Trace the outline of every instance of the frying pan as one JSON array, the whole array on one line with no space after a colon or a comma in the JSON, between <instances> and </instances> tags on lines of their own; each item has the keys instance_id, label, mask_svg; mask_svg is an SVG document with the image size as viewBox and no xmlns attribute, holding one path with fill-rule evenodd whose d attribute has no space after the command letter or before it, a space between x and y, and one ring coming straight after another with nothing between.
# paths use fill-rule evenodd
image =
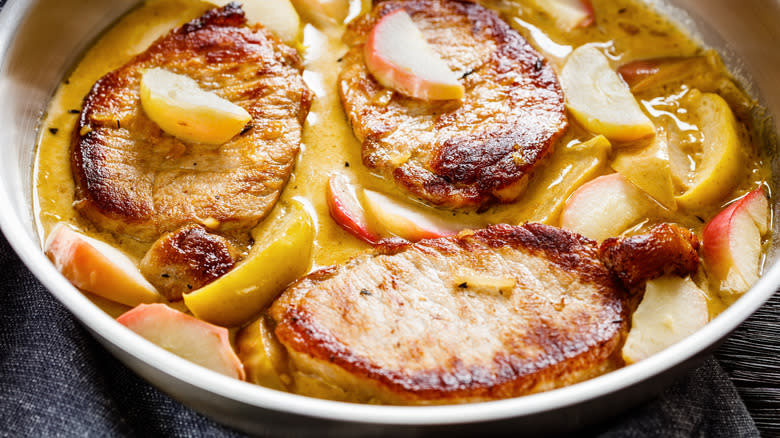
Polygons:
<instances>
[{"instance_id":1,"label":"frying pan","mask_svg":"<svg viewBox=\"0 0 780 438\"><path fill-rule=\"evenodd\" d=\"M32 166L39 123L52 94L67 72L100 33L138 2L133 0L11 0L0 12L0 185L0 229L31 271L107 349L134 371L176 399L219 422L252 433L279 433L317 436L455 434L488 434L509 430L530 434L562 432L613 416L653 396L679 376L695 366L774 293L780 284L780 265L777 258L778 230L776 225L763 276L749 292L700 331L668 349L644 361L597 378L565 388L514 399L468 405L424 407L397 407L349 404L309 398L273 390L234 380L200 367L157 347L121 326L82 295L57 272L42 252L32 210ZM766 112L757 115L775 175L771 187L778 187L780 164L772 116L780 115L780 51L777 46L780 36L780 0L741 0L737 8L731 0L660 0L650 2L689 30L705 45L719 50L729 67L761 103Z\"/></svg>"}]
</instances>

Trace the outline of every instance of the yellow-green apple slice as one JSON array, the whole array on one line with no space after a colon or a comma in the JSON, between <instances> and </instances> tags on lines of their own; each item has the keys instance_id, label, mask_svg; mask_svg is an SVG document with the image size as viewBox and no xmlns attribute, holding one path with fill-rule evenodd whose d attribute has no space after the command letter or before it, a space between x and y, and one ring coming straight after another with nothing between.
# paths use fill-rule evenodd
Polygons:
<instances>
[{"instance_id":1,"label":"yellow-green apple slice","mask_svg":"<svg viewBox=\"0 0 780 438\"><path fill-rule=\"evenodd\" d=\"M727 296L737 296L747 291L759 278L761 262L762 236L769 232L770 218L769 203L762 187L751 192L725 209L713 218L705 227L702 234L703 242L702 252L712 283L719 284L721 292Z\"/></svg>"},{"instance_id":2,"label":"yellow-green apple slice","mask_svg":"<svg viewBox=\"0 0 780 438\"><path fill-rule=\"evenodd\" d=\"M319 26L330 24L342 24L350 13L351 3L355 2L348 0L291 0L295 7L307 20Z\"/></svg>"},{"instance_id":3,"label":"yellow-green apple slice","mask_svg":"<svg viewBox=\"0 0 780 438\"><path fill-rule=\"evenodd\" d=\"M595 18L594 9L590 0L534 0L534 4L540 9L552 17L559 28L565 31L570 31L579 27L587 27L591 25L595 22Z\"/></svg>"},{"instance_id":4,"label":"yellow-green apple slice","mask_svg":"<svg viewBox=\"0 0 780 438\"><path fill-rule=\"evenodd\" d=\"M364 47L366 64L370 72L381 85L412 97L425 100L441 100L460 99L464 97L465 90L458 77L428 43L422 33L405 10L399 8L381 18L370 33Z\"/></svg>"},{"instance_id":5,"label":"yellow-green apple slice","mask_svg":"<svg viewBox=\"0 0 780 438\"><path fill-rule=\"evenodd\" d=\"M646 147L638 149L620 151L615 158L611 166L628 180L641 189L662 205L672 211L676 210L675 189L672 176L672 168L668 146L665 136L657 135L653 141Z\"/></svg>"},{"instance_id":6,"label":"yellow-green apple slice","mask_svg":"<svg viewBox=\"0 0 780 438\"><path fill-rule=\"evenodd\" d=\"M144 304L136 307L118 317L117 321L151 342L170 352L199 365L212 370L237 379L244 380L245 375L244 367L232 348L229 339L229 334L226 328L213 325L171 308L164 304Z\"/></svg>"},{"instance_id":7,"label":"yellow-green apple slice","mask_svg":"<svg viewBox=\"0 0 780 438\"><path fill-rule=\"evenodd\" d=\"M645 115L628 87L611 67L607 58L597 48L590 46L581 46L571 53L561 72L561 81L569 111L585 128L597 134L601 134L614 141L632 141L655 134L655 127L651 120Z\"/></svg>"},{"instance_id":8,"label":"yellow-green apple slice","mask_svg":"<svg viewBox=\"0 0 780 438\"><path fill-rule=\"evenodd\" d=\"M282 292L283 288L307 272L311 264L312 248L315 235L315 228L312 218L300 203L293 201L287 211L266 220L252 232L254 244L248 256L233 269L217 280L201 288L183 296L186 306L196 317L222 326L231 327L239 326L255 316Z\"/></svg>"},{"instance_id":9,"label":"yellow-green apple slice","mask_svg":"<svg viewBox=\"0 0 780 438\"><path fill-rule=\"evenodd\" d=\"M237 333L236 340L238 355L244 365L248 381L257 384L275 389L282 390L286 389L285 379L289 383L291 382L286 365L287 357L286 351L273 334L264 317L260 318L243 328Z\"/></svg>"},{"instance_id":10,"label":"yellow-green apple slice","mask_svg":"<svg viewBox=\"0 0 780 438\"><path fill-rule=\"evenodd\" d=\"M381 238L373 229L369 223L366 213L359 201L354 187L343 174L333 174L329 180L326 196L330 214L334 221L351 234L367 243L372 244L378 243Z\"/></svg>"},{"instance_id":11,"label":"yellow-green apple slice","mask_svg":"<svg viewBox=\"0 0 780 438\"><path fill-rule=\"evenodd\" d=\"M561 215L561 227L574 231L596 241L602 241L607 238L617 236L624 231L642 220L653 208L653 202L648 196L619 173L599 177L583 185L569 197Z\"/></svg>"},{"instance_id":12,"label":"yellow-green apple slice","mask_svg":"<svg viewBox=\"0 0 780 438\"><path fill-rule=\"evenodd\" d=\"M387 232L413 242L425 239L433 239L457 234L463 228L447 222L421 210L404 204L383 194L369 190L364 190L364 194L367 210L376 222L380 226Z\"/></svg>"},{"instance_id":13,"label":"yellow-green apple slice","mask_svg":"<svg viewBox=\"0 0 780 438\"><path fill-rule=\"evenodd\" d=\"M276 35L285 43L292 46L296 46L300 44L301 40L301 23L299 15L290 0L239 0L248 22L253 23L259 23ZM209 0L209 2L217 6L223 6L235 0Z\"/></svg>"},{"instance_id":14,"label":"yellow-green apple slice","mask_svg":"<svg viewBox=\"0 0 780 438\"><path fill-rule=\"evenodd\" d=\"M622 351L623 359L630 364L645 359L671 346L694 333L708 323L709 319L708 297L690 278L682 278L674 276L666 276L647 282L645 294L632 318L632 326Z\"/></svg>"},{"instance_id":15,"label":"yellow-green apple slice","mask_svg":"<svg viewBox=\"0 0 780 438\"><path fill-rule=\"evenodd\" d=\"M211 144L223 144L239 133L251 119L251 115L243 108L211 92L203 90L196 81L187 76L178 74L159 68L145 70L141 79L140 90L141 103L146 115L164 131L184 141Z\"/></svg>"},{"instance_id":16,"label":"yellow-green apple slice","mask_svg":"<svg viewBox=\"0 0 780 438\"><path fill-rule=\"evenodd\" d=\"M740 179L741 166L743 162L742 157L737 122L734 115L726 101L715 93L700 93L693 91L687 105L693 119L698 122L699 129L703 136L701 156L701 160L696 169L691 186L687 191L677 198L678 205L690 210L702 209L721 200L730 193Z\"/></svg>"},{"instance_id":17,"label":"yellow-green apple slice","mask_svg":"<svg viewBox=\"0 0 780 438\"><path fill-rule=\"evenodd\" d=\"M142 303L150 303L162 301L162 297L157 291L143 276L138 269L136 263L120 250L76 231L63 223L56 225L47 239L44 250L55 266L73 285L83 290L113 301L129 306L135 306Z\"/></svg>"}]
</instances>

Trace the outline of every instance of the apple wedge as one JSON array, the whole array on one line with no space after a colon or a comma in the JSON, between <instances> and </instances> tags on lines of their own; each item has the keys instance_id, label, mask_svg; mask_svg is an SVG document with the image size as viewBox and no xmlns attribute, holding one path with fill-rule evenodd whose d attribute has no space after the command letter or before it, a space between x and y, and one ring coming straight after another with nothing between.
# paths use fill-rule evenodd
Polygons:
<instances>
[{"instance_id":1,"label":"apple wedge","mask_svg":"<svg viewBox=\"0 0 780 438\"><path fill-rule=\"evenodd\" d=\"M354 187L349 182L346 176L342 174L333 174L330 178L328 183L326 196L330 214L334 221L351 234L367 243L374 245L382 239L372 228L369 224L365 211L359 201Z\"/></svg>"},{"instance_id":2,"label":"apple wedge","mask_svg":"<svg viewBox=\"0 0 780 438\"><path fill-rule=\"evenodd\" d=\"M414 23L408 13L403 9L398 9L381 18L371 31L364 47L366 64L369 71L380 84L410 97L425 100L440 100L463 99L465 90L458 77L428 43L420 30Z\"/></svg>"},{"instance_id":3,"label":"apple wedge","mask_svg":"<svg viewBox=\"0 0 780 438\"><path fill-rule=\"evenodd\" d=\"M581 28L591 26L595 21L594 9L590 0L534 0L535 6L553 18L557 26L562 30L567 32L579 27Z\"/></svg>"},{"instance_id":4,"label":"apple wedge","mask_svg":"<svg viewBox=\"0 0 780 438\"><path fill-rule=\"evenodd\" d=\"M729 106L723 98L714 93L700 93L694 89L688 101L687 106L693 119L696 120L703 137L700 163L698 163L690 188L676 199L679 205L688 210L702 209L721 200L730 193L740 179L743 164L737 121Z\"/></svg>"},{"instance_id":5,"label":"apple wedge","mask_svg":"<svg viewBox=\"0 0 780 438\"><path fill-rule=\"evenodd\" d=\"M313 242L315 235L314 223L310 215L300 203L293 201L287 211L267 219L252 232L255 242L248 256L233 269L217 280L182 297L187 307L196 317L212 323L227 327L239 326L255 316L282 292L283 288L307 272L311 264Z\"/></svg>"},{"instance_id":6,"label":"apple wedge","mask_svg":"<svg viewBox=\"0 0 780 438\"><path fill-rule=\"evenodd\" d=\"M668 144L664 135L657 135L647 147L638 149L620 151L615 158L611 165L613 169L622 175L628 180L653 198L660 204L672 211L676 210L675 189L672 174L672 168Z\"/></svg>"},{"instance_id":7,"label":"apple wedge","mask_svg":"<svg viewBox=\"0 0 780 438\"><path fill-rule=\"evenodd\" d=\"M237 333L236 340L238 355L244 365L247 375L247 380L252 383L279 390L285 390L287 386L284 381L285 379L289 383L291 378L287 375L286 363L287 359L286 351L273 334L264 317L260 318L242 329Z\"/></svg>"},{"instance_id":8,"label":"apple wedge","mask_svg":"<svg viewBox=\"0 0 780 438\"><path fill-rule=\"evenodd\" d=\"M447 222L412 206L408 206L385 195L371 190L364 190L364 194L367 210L379 226L389 233L413 242L425 239L432 239L454 235L464 228Z\"/></svg>"},{"instance_id":9,"label":"apple wedge","mask_svg":"<svg viewBox=\"0 0 780 438\"><path fill-rule=\"evenodd\" d=\"M666 276L647 282L645 294L632 318L632 326L622 350L623 359L629 364L645 359L671 346L697 331L709 322L708 297L690 278L682 278L674 276Z\"/></svg>"},{"instance_id":10,"label":"apple wedge","mask_svg":"<svg viewBox=\"0 0 780 438\"><path fill-rule=\"evenodd\" d=\"M157 67L143 72L140 87L141 104L146 115L164 131L184 141L217 145L225 143L239 133L253 117L243 108L210 92L201 89L197 82L187 76L174 73Z\"/></svg>"},{"instance_id":11,"label":"apple wedge","mask_svg":"<svg viewBox=\"0 0 780 438\"><path fill-rule=\"evenodd\" d=\"M319 26L330 24L340 24L344 22L350 12L352 2L349 0L291 0L295 7L307 20L312 22Z\"/></svg>"},{"instance_id":12,"label":"apple wedge","mask_svg":"<svg viewBox=\"0 0 780 438\"><path fill-rule=\"evenodd\" d=\"M578 48L572 52L562 70L560 77L569 110L576 119L587 129L597 134L601 134L614 141L627 142L654 135L655 131L654 124L643 112L628 87L611 67L607 58L597 48L585 45Z\"/></svg>"},{"instance_id":13,"label":"apple wedge","mask_svg":"<svg viewBox=\"0 0 780 438\"><path fill-rule=\"evenodd\" d=\"M192 362L225 375L242 380L246 379L243 365L233 350L230 344L228 330L205 322L171 308L164 304L142 304L118 317L117 321L151 342L166 350Z\"/></svg>"},{"instance_id":14,"label":"apple wedge","mask_svg":"<svg viewBox=\"0 0 780 438\"><path fill-rule=\"evenodd\" d=\"M298 46L301 41L301 23L299 15L290 0L240 0L239 2L249 23L259 23L276 35L285 43L294 47ZM209 0L209 2L217 6L224 6L234 0Z\"/></svg>"},{"instance_id":15,"label":"apple wedge","mask_svg":"<svg viewBox=\"0 0 780 438\"><path fill-rule=\"evenodd\" d=\"M143 276L138 269L135 262L118 249L76 231L61 222L51 232L45 244L44 250L55 266L73 285L80 289L128 306L135 306L142 303L152 303L162 301L162 297L156 290Z\"/></svg>"},{"instance_id":16,"label":"apple wedge","mask_svg":"<svg viewBox=\"0 0 780 438\"><path fill-rule=\"evenodd\" d=\"M719 284L721 292L727 296L738 296L745 292L758 280L761 267L762 237L768 233L770 226L770 216L769 203L762 187L751 192L725 209L713 218L705 227L702 234L703 240L702 254L713 283Z\"/></svg>"},{"instance_id":17,"label":"apple wedge","mask_svg":"<svg viewBox=\"0 0 780 438\"><path fill-rule=\"evenodd\" d=\"M607 238L617 236L631 226L635 225L653 209L654 203L647 195L618 173L599 177L585 184L572 194L568 199L561 215L561 227L581 234L596 241L602 241Z\"/></svg>"},{"instance_id":18,"label":"apple wedge","mask_svg":"<svg viewBox=\"0 0 780 438\"><path fill-rule=\"evenodd\" d=\"M549 163L539 170L539 174L533 177L525 194L516 204L520 213L515 221L520 224L527 222L537 222L551 225L558 220L567 198L578 188L603 172L612 144L603 136L599 136L582 143L571 144L557 150L552 156Z\"/></svg>"},{"instance_id":19,"label":"apple wedge","mask_svg":"<svg viewBox=\"0 0 780 438\"><path fill-rule=\"evenodd\" d=\"M706 74L713 70L706 56L697 56L695 57L661 58L633 61L619 67L617 71L633 92L637 93L672 82L681 81L692 76Z\"/></svg>"}]
</instances>

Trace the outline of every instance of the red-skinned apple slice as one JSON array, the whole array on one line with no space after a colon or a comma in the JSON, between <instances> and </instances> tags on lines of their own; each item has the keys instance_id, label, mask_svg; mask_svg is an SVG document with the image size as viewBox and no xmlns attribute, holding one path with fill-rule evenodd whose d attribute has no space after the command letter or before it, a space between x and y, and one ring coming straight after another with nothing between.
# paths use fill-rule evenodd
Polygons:
<instances>
[{"instance_id":1,"label":"red-skinned apple slice","mask_svg":"<svg viewBox=\"0 0 780 438\"><path fill-rule=\"evenodd\" d=\"M156 290L142 275L133 261L125 254L116 248L78 232L62 223L54 227L46 242L44 250L55 266L72 284L80 289L128 306L135 306L142 303L151 303L163 300Z\"/></svg>"},{"instance_id":2,"label":"red-skinned apple slice","mask_svg":"<svg viewBox=\"0 0 780 438\"><path fill-rule=\"evenodd\" d=\"M561 215L561 227L577 232L589 238L599 241L616 236L637 223L653 208L654 203L648 196L619 173L615 173L599 177L583 185L569 197Z\"/></svg>"},{"instance_id":3,"label":"red-skinned apple slice","mask_svg":"<svg viewBox=\"0 0 780 438\"><path fill-rule=\"evenodd\" d=\"M590 0L536 0L535 3L538 7L554 18L557 25L564 31L570 31L579 27L583 28L592 25L595 21L595 16L594 9Z\"/></svg>"},{"instance_id":4,"label":"red-skinned apple slice","mask_svg":"<svg viewBox=\"0 0 780 438\"><path fill-rule=\"evenodd\" d=\"M382 238L371 227L368 222L365 211L359 201L354 188L343 174L334 174L330 177L327 189L327 201L331 217L343 228L351 234L369 244L376 244Z\"/></svg>"},{"instance_id":5,"label":"red-skinned apple slice","mask_svg":"<svg viewBox=\"0 0 780 438\"><path fill-rule=\"evenodd\" d=\"M364 190L367 209L381 227L390 233L413 242L425 239L433 239L457 234L462 228L411 207L403 204L383 194L369 190Z\"/></svg>"},{"instance_id":6,"label":"red-skinned apple slice","mask_svg":"<svg viewBox=\"0 0 780 438\"><path fill-rule=\"evenodd\" d=\"M719 282L721 292L730 295L739 295L747 291L758 279L760 271L762 236L768 232L770 215L768 200L762 187L751 192L725 209L713 218L704 228L702 253L710 274Z\"/></svg>"},{"instance_id":7,"label":"red-skinned apple slice","mask_svg":"<svg viewBox=\"0 0 780 438\"><path fill-rule=\"evenodd\" d=\"M226 328L213 325L171 308L164 304L142 304L118 317L117 321L141 336L164 349L201 366L234 378L245 380L245 373L243 365L232 348L229 339L229 334Z\"/></svg>"},{"instance_id":8,"label":"red-skinned apple slice","mask_svg":"<svg viewBox=\"0 0 780 438\"><path fill-rule=\"evenodd\" d=\"M443 100L460 99L464 97L465 90L458 77L428 43L422 33L404 9L398 9L381 18L370 33L364 47L367 68L378 82L385 87L393 89L405 95L424 100Z\"/></svg>"}]
</instances>

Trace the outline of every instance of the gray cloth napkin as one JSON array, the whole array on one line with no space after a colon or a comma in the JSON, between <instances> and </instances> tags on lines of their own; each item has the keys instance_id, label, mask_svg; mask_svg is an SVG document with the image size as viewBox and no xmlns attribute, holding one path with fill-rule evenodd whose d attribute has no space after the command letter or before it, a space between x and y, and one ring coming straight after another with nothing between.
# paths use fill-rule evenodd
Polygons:
<instances>
[{"instance_id":1,"label":"gray cloth napkin","mask_svg":"<svg viewBox=\"0 0 780 438\"><path fill-rule=\"evenodd\" d=\"M218 424L176 402L141 379L103 349L43 287L22 264L4 238L0 237L0 436L51 437L55 436L166 437L234 437L242 435ZM660 397L628 413L620 413L618 417L582 435L611 437L759 437L756 426L726 373L714 359L708 359L705 364L664 391Z\"/></svg>"}]
</instances>

